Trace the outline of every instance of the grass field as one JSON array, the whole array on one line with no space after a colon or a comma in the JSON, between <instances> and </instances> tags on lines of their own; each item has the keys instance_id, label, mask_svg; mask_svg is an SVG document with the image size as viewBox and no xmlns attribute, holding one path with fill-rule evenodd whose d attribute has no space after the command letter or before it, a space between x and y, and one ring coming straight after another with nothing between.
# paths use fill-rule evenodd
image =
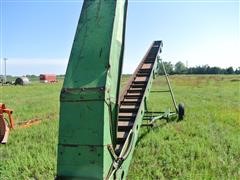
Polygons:
<instances>
[{"instance_id":1,"label":"grass field","mask_svg":"<svg viewBox=\"0 0 240 180\"><path fill-rule=\"evenodd\" d=\"M141 129L139 141L136 147L127 179L224 179L240 179L240 76L228 76L216 75L210 76L206 75L204 76L183 76L172 76L171 80L175 95L178 102L184 102L186 109L186 117L184 121L167 123L163 122L153 129ZM8 107L14 109L14 116L16 123L22 122L26 120L37 118L43 120L41 124L25 129L16 129L11 132L8 144L4 145L0 145L0 180L15 179L53 179L56 171L56 156L58 125L59 93L61 88L62 82L47 85L34 82L30 86L20 87L8 86L0 87L0 102L4 102ZM152 93L149 100L149 109L154 110L164 110L171 105L171 100L168 94L160 94ZM157 90L166 89L166 85L162 78L158 78L154 81L153 90ZM123 77L123 84L125 84L127 78Z\"/></svg>"}]
</instances>

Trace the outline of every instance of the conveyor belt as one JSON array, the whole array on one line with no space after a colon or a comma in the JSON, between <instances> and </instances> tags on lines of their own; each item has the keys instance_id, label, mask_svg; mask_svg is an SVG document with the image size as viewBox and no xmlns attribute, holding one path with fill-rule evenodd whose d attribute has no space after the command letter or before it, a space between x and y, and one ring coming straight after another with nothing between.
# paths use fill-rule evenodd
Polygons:
<instances>
[{"instance_id":1,"label":"conveyor belt","mask_svg":"<svg viewBox=\"0 0 240 180\"><path fill-rule=\"evenodd\" d=\"M155 41L152 45L143 59L137 68L129 81L127 86L124 90L120 98L120 102L118 118L117 142L116 149L115 147L115 152L119 155L127 138L130 131L133 127L136 120L136 117L140 107L141 103L144 103L143 100L146 93L145 93L147 85L152 73L154 73L153 70L154 65L157 60L157 56L160 50L161 42L162 41Z\"/></svg>"}]
</instances>

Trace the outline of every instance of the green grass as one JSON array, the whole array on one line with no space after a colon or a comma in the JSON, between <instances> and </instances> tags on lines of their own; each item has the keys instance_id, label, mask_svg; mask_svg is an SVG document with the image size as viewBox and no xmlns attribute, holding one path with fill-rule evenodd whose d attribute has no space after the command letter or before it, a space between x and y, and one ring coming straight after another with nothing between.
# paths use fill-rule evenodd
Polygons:
<instances>
[{"instance_id":1,"label":"green grass","mask_svg":"<svg viewBox=\"0 0 240 180\"><path fill-rule=\"evenodd\" d=\"M5 103L7 107L14 110L14 118L16 123L18 123L32 119L38 118L39 119L58 119L59 104L59 100L60 90L62 85L62 81L56 83L48 84L40 83L34 80L30 85L22 86L0 86L0 102Z\"/></svg>"},{"instance_id":2,"label":"green grass","mask_svg":"<svg viewBox=\"0 0 240 180\"><path fill-rule=\"evenodd\" d=\"M186 109L186 117L184 121L176 123L176 122L163 125L159 128L155 128L145 135L138 144L137 146L129 173L129 179L161 179L165 178L170 179L174 178L183 179L238 179L240 176L240 106L239 102L240 98L240 81L234 81L240 78L236 76L172 76L172 81L173 87L177 100L184 102ZM169 96L162 97L156 94L152 94L150 100L150 107L154 109L163 107L164 104L167 104L167 97L169 103ZM157 79L153 88L162 88L163 81ZM141 132L143 136L146 130Z\"/></svg>"},{"instance_id":3,"label":"green grass","mask_svg":"<svg viewBox=\"0 0 240 180\"><path fill-rule=\"evenodd\" d=\"M194 76L171 76L171 81L177 101L184 102L186 109L186 117L184 121L167 123L161 122L158 127L151 129L142 128L140 134L140 140L137 144L127 179L235 179L239 179L240 173L240 76ZM11 132L8 144L4 145L0 145L0 179L53 179L56 171L56 155L58 124L59 94L62 82L55 84L45 84L33 83L32 85L24 87L14 87L8 86L0 87L0 102L4 102L8 107L14 109L14 117L16 122L21 122L29 119L40 118L44 121L39 125L24 129L16 129ZM160 94L152 93L149 100L149 110L165 110L167 107L172 106L169 94ZM167 87L163 78L156 78L152 89L157 90L166 89ZM126 84L126 77L123 77L123 84Z\"/></svg>"}]
</instances>

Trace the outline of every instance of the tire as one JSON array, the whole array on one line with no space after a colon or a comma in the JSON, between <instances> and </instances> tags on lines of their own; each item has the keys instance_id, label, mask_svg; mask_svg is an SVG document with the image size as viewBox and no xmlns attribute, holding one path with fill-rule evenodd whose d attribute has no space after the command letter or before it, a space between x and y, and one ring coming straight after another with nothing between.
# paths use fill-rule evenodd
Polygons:
<instances>
[{"instance_id":1,"label":"tire","mask_svg":"<svg viewBox=\"0 0 240 180\"><path fill-rule=\"evenodd\" d=\"M178 120L183 120L184 119L185 111L184 104L183 103L179 103L178 108Z\"/></svg>"}]
</instances>

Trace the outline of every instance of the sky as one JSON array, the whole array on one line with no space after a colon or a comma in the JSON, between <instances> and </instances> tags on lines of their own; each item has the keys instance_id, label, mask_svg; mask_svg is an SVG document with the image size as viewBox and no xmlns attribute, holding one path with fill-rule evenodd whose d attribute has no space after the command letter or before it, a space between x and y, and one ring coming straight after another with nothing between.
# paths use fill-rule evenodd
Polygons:
<instances>
[{"instance_id":1,"label":"sky","mask_svg":"<svg viewBox=\"0 0 240 180\"><path fill-rule=\"evenodd\" d=\"M186 63L189 67L201 65L219 66L223 68L231 66L235 68L240 66L240 4L239 0L228 0L224 1L210 0L186 0L182 1L170 0L129 0L128 6L123 73L132 73L154 40L163 40L163 51L160 57L165 61L169 61L173 64L179 61ZM3 59L7 57L7 74L18 75L49 73L64 74L66 69L83 1L69 0L7 0L1 0L0 6L0 60L0 73L4 75L4 66Z\"/></svg>"}]
</instances>

